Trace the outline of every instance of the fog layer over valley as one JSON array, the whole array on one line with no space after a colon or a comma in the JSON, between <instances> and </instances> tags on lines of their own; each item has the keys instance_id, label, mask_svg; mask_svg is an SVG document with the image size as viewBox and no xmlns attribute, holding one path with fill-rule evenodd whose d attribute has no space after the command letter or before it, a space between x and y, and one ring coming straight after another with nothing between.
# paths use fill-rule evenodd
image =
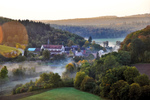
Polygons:
<instances>
[{"instance_id":1,"label":"fog layer over valley","mask_svg":"<svg viewBox=\"0 0 150 100\"><path fill-rule=\"evenodd\" d=\"M28 61L17 63L10 63L8 62L0 65L0 70L3 66L7 66L8 72L8 79L5 83L0 86L1 87L0 90L0 96L3 92L3 94L8 93L8 94L11 93L12 89L18 84L24 84L28 82L30 82L30 80L34 81L39 78L40 74L44 73L45 72L49 73L50 72L58 73L60 76L65 70L65 66L69 63L73 61L70 59L66 60L68 61L63 61L51 63L49 62ZM23 73L20 71L24 71Z\"/></svg>"}]
</instances>

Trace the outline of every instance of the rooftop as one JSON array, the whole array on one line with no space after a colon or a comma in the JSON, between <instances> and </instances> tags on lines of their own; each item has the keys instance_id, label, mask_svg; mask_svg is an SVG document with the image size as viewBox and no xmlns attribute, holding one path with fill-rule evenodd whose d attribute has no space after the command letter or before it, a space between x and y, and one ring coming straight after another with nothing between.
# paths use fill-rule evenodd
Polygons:
<instances>
[{"instance_id":1,"label":"rooftop","mask_svg":"<svg viewBox=\"0 0 150 100\"><path fill-rule=\"evenodd\" d=\"M43 45L44 48L57 49L61 49L63 45Z\"/></svg>"}]
</instances>

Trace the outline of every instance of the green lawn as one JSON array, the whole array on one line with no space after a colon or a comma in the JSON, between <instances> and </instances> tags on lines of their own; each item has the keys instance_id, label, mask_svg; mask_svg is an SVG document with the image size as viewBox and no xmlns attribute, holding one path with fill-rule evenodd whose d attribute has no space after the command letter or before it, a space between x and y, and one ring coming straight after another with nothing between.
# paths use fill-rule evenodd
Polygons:
<instances>
[{"instance_id":1,"label":"green lawn","mask_svg":"<svg viewBox=\"0 0 150 100\"><path fill-rule=\"evenodd\" d=\"M67 87L65 88L59 88L47 91L48 92L44 92L40 94L38 94L31 96L21 99L19 100L106 100L104 99L103 99L98 96L85 92L83 92L74 88Z\"/></svg>"}]
</instances>

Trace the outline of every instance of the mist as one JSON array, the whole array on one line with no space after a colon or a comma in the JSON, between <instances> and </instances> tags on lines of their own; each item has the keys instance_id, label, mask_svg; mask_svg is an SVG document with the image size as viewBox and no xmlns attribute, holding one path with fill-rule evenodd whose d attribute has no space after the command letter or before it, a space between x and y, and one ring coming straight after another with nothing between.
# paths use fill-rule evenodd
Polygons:
<instances>
[{"instance_id":1,"label":"mist","mask_svg":"<svg viewBox=\"0 0 150 100\"><path fill-rule=\"evenodd\" d=\"M9 80L5 83L1 85L0 86L1 90L0 88L0 95L7 93L7 94L11 93L12 89L18 84L24 84L28 82L30 82L30 80L35 81L37 79L39 79L40 74L45 73L45 72L48 73L50 72L57 73L61 76L62 76L62 73L66 71L65 66L69 63L73 61L70 59L65 60L67 61L61 61L52 63L48 62L31 61L27 61L18 63L12 63L8 62L0 65L0 70L3 66L7 66L8 72L8 78ZM20 76L17 76L17 79L15 75L14 77L13 70L18 68L20 67L27 69L25 70L25 74L24 76L20 78ZM35 72L30 73L30 68L34 68L35 70Z\"/></svg>"}]
</instances>

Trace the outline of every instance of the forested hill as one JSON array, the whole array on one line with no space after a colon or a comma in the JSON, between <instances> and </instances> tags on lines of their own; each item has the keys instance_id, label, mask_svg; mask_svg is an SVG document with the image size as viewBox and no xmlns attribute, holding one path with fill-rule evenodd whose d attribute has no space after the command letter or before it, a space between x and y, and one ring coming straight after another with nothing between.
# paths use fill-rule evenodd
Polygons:
<instances>
[{"instance_id":1,"label":"forested hill","mask_svg":"<svg viewBox=\"0 0 150 100\"><path fill-rule=\"evenodd\" d=\"M22 23L26 28L28 33L29 41L28 47L39 47L43 44L47 44L48 38L51 45L52 44L60 44L67 45L70 40L72 40L74 44L76 44L83 45L84 43L84 38L75 34L73 34L69 32L60 30L61 29L56 29L52 27L48 24L40 23L42 22L37 22L26 20L18 20L18 22ZM6 22L12 21L12 19L8 19L6 18L0 17L0 25L1 25Z\"/></svg>"},{"instance_id":2,"label":"forested hill","mask_svg":"<svg viewBox=\"0 0 150 100\"><path fill-rule=\"evenodd\" d=\"M102 17L88 18L72 19L64 20L52 20L54 21L48 20L41 20L41 22L48 23L49 23L54 27L58 29L66 30L67 31L77 34L81 36L87 37L92 36L94 38L113 38L124 37L128 34L135 31L140 30L147 26L148 25L150 25L150 14L144 14L140 15L137 15L121 17L113 16L106 16Z\"/></svg>"},{"instance_id":3,"label":"forested hill","mask_svg":"<svg viewBox=\"0 0 150 100\"><path fill-rule=\"evenodd\" d=\"M127 51L131 53L131 57L132 63L136 63L143 62L150 63L150 25L145 28L141 30L128 34L127 36L121 44L121 46L120 50Z\"/></svg>"},{"instance_id":4,"label":"forested hill","mask_svg":"<svg viewBox=\"0 0 150 100\"><path fill-rule=\"evenodd\" d=\"M60 25L56 25L52 24L51 26L55 27L56 29L60 29L66 31L70 31L68 32L74 33L78 35L83 37L87 37L87 38L91 36L93 37L91 38L114 38L127 37L125 36L131 32L132 31L125 29L120 29L104 28L102 26L102 28L91 26L76 26Z\"/></svg>"},{"instance_id":5,"label":"forested hill","mask_svg":"<svg viewBox=\"0 0 150 100\"><path fill-rule=\"evenodd\" d=\"M67 25L82 26L102 26L115 25L119 25L117 26L121 25L130 24L128 25L132 24L136 24L138 23L143 24L149 22L150 22L150 14L140 14L138 15L126 16L122 17L112 16L104 16L100 17L86 18L69 19L61 20L40 20L41 22L53 24L62 25Z\"/></svg>"}]
</instances>

